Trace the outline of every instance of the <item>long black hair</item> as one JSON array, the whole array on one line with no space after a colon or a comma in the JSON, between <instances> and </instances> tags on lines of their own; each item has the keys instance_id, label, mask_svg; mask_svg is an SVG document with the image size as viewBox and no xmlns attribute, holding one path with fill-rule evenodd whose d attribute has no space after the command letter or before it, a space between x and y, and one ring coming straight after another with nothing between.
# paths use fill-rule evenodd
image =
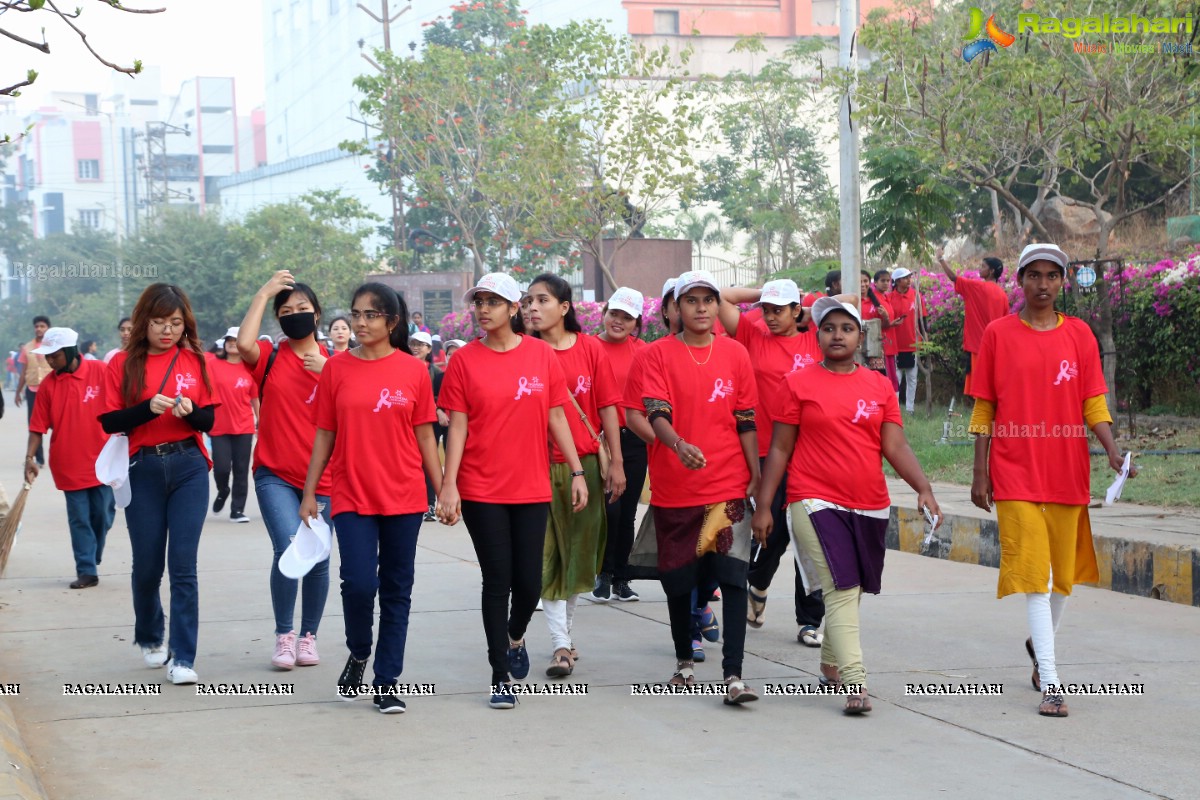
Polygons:
<instances>
[{"instance_id":1,"label":"long black hair","mask_svg":"<svg viewBox=\"0 0 1200 800\"><path fill-rule=\"evenodd\" d=\"M387 315L389 319L398 318L397 326L390 331L389 342L395 349L409 353L409 334L408 329L409 313L405 302L390 286L377 282L369 282L358 286L351 299L351 308L361 296L370 295L372 299L371 305L373 309Z\"/></svg>"},{"instance_id":2,"label":"long black hair","mask_svg":"<svg viewBox=\"0 0 1200 800\"><path fill-rule=\"evenodd\" d=\"M291 289L286 289L275 295L273 302L273 307L274 315L278 318L280 308L285 304L293 292L299 292L305 296L313 307L317 319L319 320L322 316L321 305L313 289L309 285L302 283L296 282Z\"/></svg>"},{"instance_id":3,"label":"long black hair","mask_svg":"<svg viewBox=\"0 0 1200 800\"><path fill-rule=\"evenodd\" d=\"M582 327L578 321L572 297L573 293L569 283L561 277L550 273L542 273L533 279L530 284L530 288L539 283L545 283L553 296L561 302L566 302L570 305L563 319L564 327L568 332L577 333L582 333ZM540 332L535 331L531 334L536 337L541 338Z\"/></svg>"}]
</instances>

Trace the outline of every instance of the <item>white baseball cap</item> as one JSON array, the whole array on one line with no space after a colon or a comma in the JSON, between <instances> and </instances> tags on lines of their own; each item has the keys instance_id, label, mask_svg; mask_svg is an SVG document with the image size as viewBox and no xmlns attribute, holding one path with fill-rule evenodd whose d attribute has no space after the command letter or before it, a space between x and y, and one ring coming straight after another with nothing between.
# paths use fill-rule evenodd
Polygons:
<instances>
[{"instance_id":1,"label":"white baseball cap","mask_svg":"<svg viewBox=\"0 0 1200 800\"><path fill-rule=\"evenodd\" d=\"M705 270L695 270L686 272L679 276L674 291L677 300L693 288L700 287L710 288L719 295L719 289L714 278L711 273Z\"/></svg>"},{"instance_id":2,"label":"white baseball cap","mask_svg":"<svg viewBox=\"0 0 1200 800\"><path fill-rule=\"evenodd\" d=\"M239 327L231 327L227 329L227 330L223 338L226 339L230 338L237 339L239 334Z\"/></svg>"},{"instance_id":3,"label":"white baseball cap","mask_svg":"<svg viewBox=\"0 0 1200 800\"><path fill-rule=\"evenodd\" d=\"M298 579L308 574L315 565L328 558L331 550L332 537L329 527L321 516L300 523L289 546L281 555L278 562L279 571L288 578Z\"/></svg>"},{"instance_id":4,"label":"white baseball cap","mask_svg":"<svg viewBox=\"0 0 1200 800\"><path fill-rule=\"evenodd\" d=\"M764 283L758 304L769 304L779 306L785 306L795 303L799 304L801 300L800 292L796 283L790 279L778 279Z\"/></svg>"},{"instance_id":5,"label":"white baseball cap","mask_svg":"<svg viewBox=\"0 0 1200 800\"><path fill-rule=\"evenodd\" d=\"M418 331L410 336L411 340L424 343L428 346L432 347L432 338L429 333L422 331Z\"/></svg>"},{"instance_id":6,"label":"white baseball cap","mask_svg":"<svg viewBox=\"0 0 1200 800\"><path fill-rule=\"evenodd\" d=\"M1038 260L1046 260L1056 264L1065 272L1069 260L1067 254L1056 245L1051 243L1030 243L1021 252L1018 263L1018 274L1031 263Z\"/></svg>"},{"instance_id":7,"label":"white baseball cap","mask_svg":"<svg viewBox=\"0 0 1200 800\"><path fill-rule=\"evenodd\" d=\"M450 348L451 346L460 348L466 346L466 341L459 339L451 339L444 342L444 349Z\"/></svg>"},{"instance_id":8,"label":"white baseball cap","mask_svg":"<svg viewBox=\"0 0 1200 800\"><path fill-rule=\"evenodd\" d=\"M636 319L642 317L644 302L644 297L639 291L626 287L619 287L608 300L608 308L623 311Z\"/></svg>"},{"instance_id":9,"label":"white baseball cap","mask_svg":"<svg viewBox=\"0 0 1200 800\"><path fill-rule=\"evenodd\" d=\"M51 327L43 334L42 345L30 352L40 355L47 355L57 352L63 348L77 346L78 335L73 329L62 327Z\"/></svg>"},{"instance_id":10,"label":"white baseball cap","mask_svg":"<svg viewBox=\"0 0 1200 800\"><path fill-rule=\"evenodd\" d=\"M673 277L666 280L663 286L661 296L665 298L670 295L673 295L675 286L676 286L678 279Z\"/></svg>"},{"instance_id":11,"label":"white baseball cap","mask_svg":"<svg viewBox=\"0 0 1200 800\"><path fill-rule=\"evenodd\" d=\"M438 334L433 334L432 337L432 341L434 342L438 342L442 341L442 337Z\"/></svg>"},{"instance_id":12,"label":"white baseball cap","mask_svg":"<svg viewBox=\"0 0 1200 800\"><path fill-rule=\"evenodd\" d=\"M522 292L515 280L508 274L500 272L493 272L482 276L477 285L466 292L463 297L464 304L470 305L478 292L485 291L495 294L510 302L518 302L521 298Z\"/></svg>"},{"instance_id":13,"label":"white baseball cap","mask_svg":"<svg viewBox=\"0 0 1200 800\"><path fill-rule=\"evenodd\" d=\"M891 272L891 277L894 282L904 278L912 275L912 272L906 268L900 267Z\"/></svg>"},{"instance_id":14,"label":"white baseball cap","mask_svg":"<svg viewBox=\"0 0 1200 800\"><path fill-rule=\"evenodd\" d=\"M840 302L834 298L828 297L823 297L816 300L812 308L812 315L815 323L820 326L825 316L834 311L842 311L851 315L861 328L862 320L859 311L852 305Z\"/></svg>"}]
</instances>

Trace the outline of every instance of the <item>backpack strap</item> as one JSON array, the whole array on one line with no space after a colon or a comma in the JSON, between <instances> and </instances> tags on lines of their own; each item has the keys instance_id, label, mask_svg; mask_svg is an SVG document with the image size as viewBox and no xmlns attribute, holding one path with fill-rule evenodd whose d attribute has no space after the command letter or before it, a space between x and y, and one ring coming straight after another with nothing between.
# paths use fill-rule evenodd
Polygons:
<instances>
[{"instance_id":1,"label":"backpack strap","mask_svg":"<svg viewBox=\"0 0 1200 800\"><path fill-rule=\"evenodd\" d=\"M263 376L260 382L259 393L260 403L265 394L265 387L267 379L278 354L278 348L273 346L271 354L269 355Z\"/></svg>"}]
</instances>

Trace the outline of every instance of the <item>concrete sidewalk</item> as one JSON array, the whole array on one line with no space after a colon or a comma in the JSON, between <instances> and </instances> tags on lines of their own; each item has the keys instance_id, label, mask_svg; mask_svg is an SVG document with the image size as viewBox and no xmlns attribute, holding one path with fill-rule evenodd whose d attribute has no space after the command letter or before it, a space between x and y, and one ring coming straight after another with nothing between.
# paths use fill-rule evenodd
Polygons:
<instances>
[{"instance_id":1,"label":"concrete sidewalk","mask_svg":"<svg viewBox=\"0 0 1200 800\"><path fill-rule=\"evenodd\" d=\"M883 595L863 600L863 641L875 709L867 718L845 718L835 697L768 697L745 707L727 708L715 697L634 697L630 684L665 682L674 666L663 595L655 583L638 583L643 602L606 606L581 603L574 628L582 658L569 682L587 685L587 696L527 697L511 712L492 711L486 705L487 664L479 613L479 573L465 528L427 524L423 530L403 682L435 684L436 695L410 698L408 714L384 717L363 700L347 704L334 698L335 681L346 656L335 580L320 634L322 665L286 673L270 669L273 627L268 582L271 550L255 506L249 526L214 517L206 526L200 553L201 621L197 669L203 683L294 685L293 697L197 696L195 688L166 685L164 671L145 669L132 642L128 540L121 514L109 540L98 588L69 591L73 570L62 497L45 474L35 487L0 593L0 683L20 683L20 695L7 698L48 796L56 800L150 796L331 797L600 797L651 796L667 799L723 796L924 798L938 793L975 798L1187 798L1195 795L1195 721L1200 712L1200 612L1188 607L1083 586L1072 599L1060 635L1060 674L1066 682L1144 684L1145 696L1073 697L1069 719L1040 719L1025 651L1025 606L1019 598L995 601L995 569L900 553L889 553ZM818 651L798 646L789 613L790 579L785 571L775 584L764 629L748 631L745 678L761 690L766 682L816 685ZM15 413L0 421L0 479L11 492L17 485L24 417ZM64 683L161 684L160 696L64 696ZM910 696L904 687L915 684L1003 684L1000 696ZM528 683L541 685L551 646L543 619L536 614L527 637L535 664ZM697 668L702 681L720 679L719 647L708 645L709 661Z\"/></svg>"}]
</instances>

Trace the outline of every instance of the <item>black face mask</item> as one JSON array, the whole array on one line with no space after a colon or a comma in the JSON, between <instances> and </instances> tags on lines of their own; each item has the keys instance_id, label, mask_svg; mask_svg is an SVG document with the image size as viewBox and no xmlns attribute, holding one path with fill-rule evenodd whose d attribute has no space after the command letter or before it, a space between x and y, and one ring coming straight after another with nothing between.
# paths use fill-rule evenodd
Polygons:
<instances>
[{"instance_id":1,"label":"black face mask","mask_svg":"<svg viewBox=\"0 0 1200 800\"><path fill-rule=\"evenodd\" d=\"M314 334L316 330L316 316L314 312L300 312L279 317L278 322L283 332L290 340L301 340Z\"/></svg>"}]
</instances>

